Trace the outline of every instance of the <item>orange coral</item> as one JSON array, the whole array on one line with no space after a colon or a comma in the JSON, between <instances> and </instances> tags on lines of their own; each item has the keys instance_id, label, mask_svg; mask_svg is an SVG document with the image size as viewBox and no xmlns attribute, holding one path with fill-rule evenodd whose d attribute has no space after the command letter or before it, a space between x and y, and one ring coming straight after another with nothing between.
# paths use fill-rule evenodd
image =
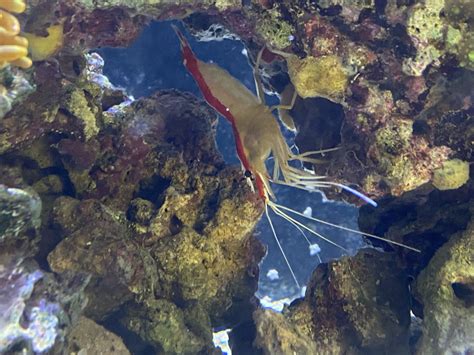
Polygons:
<instances>
[{"instance_id":1,"label":"orange coral","mask_svg":"<svg viewBox=\"0 0 474 355\"><path fill-rule=\"evenodd\" d=\"M0 0L0 69L9 63L26 69L32 65L31 59L27 57L28 51L28 39L17 35L20 33L20 25L18 19L9 12L20 13L24 11L26 6L23 0Z\"/></svg>"}]
</instances>

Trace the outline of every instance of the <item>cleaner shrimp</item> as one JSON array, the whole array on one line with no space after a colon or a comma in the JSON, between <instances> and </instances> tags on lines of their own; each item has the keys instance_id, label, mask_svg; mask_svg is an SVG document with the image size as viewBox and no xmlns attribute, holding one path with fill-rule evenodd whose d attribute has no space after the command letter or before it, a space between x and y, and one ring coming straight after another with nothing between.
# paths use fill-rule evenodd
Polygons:
<instances>
[{"instance_id":1,"label":"cleaner shrimp","mask_svg":"<svg viewBox=\"0 0 474 355\"><path fill-rule=\"evenodd\" d=\"M256 88L256 97L251 91L224 69L215 64L203 62L196 57L184 35L176 26L172 25L179 39L184 65L193 77L207 103L230 123L234 136L237 153L250 186L260 197L265 207L265 213L275 240L296 285L300 288L297 278L280 242L269 214L269 208L277 215L289 222L306 238L304 230L329 243L347 252L347 250L299 221L295 216L342 230L379 240L418 252L415 248L375 235L359 231L309 216L288 207L276 203L276 197L269 183L284 185L313 192L317 188L336 187L349 192L376 207L376 202L354 189L342 184L325 180L325 176L318 176L311 172L290 165L291 160L303 163L317 163L321 161L312 157L335 149L329 149L295 154L288 145L282 133L278 122L273 114L275 110L291 110L295 102L297 95L295 91L289 104L269 107L265 103L263 87L258 72L261 60L263 48L258 54L253 71ZM266 160L273 156L273 171L271 176L267 170Z\"/></svg>"}]
</instances>

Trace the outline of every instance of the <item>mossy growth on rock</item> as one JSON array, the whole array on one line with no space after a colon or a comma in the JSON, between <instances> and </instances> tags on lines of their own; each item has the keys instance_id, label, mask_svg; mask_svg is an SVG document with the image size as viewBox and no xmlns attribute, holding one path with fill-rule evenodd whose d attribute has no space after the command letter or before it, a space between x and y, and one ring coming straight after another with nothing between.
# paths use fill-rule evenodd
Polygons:
<instances>
[{"instance_id":1,"label":"mossy growth on rock","mask_svg":"<svg viewBox=\"0 0 474 355\"><path fill-rule=\"evenodd\" d=\"M28 39L29 43L29 50L34 61L39 61L47 59L57 53L63 44L63 24L56 24L58 25L53 25L47 28L48 36L44 37L29 33L25 33L24 36Z\"/></svg>"},{"instance_id":2,"label":"mossy growth on rock","mask_svg":"<svg viewBox=\"0 0 474 355\"><path fill-rule=\"evenodd\" d=\"M288 71L291 80L297 91L299 96L303 98L314 97L323 97L337 102L342 99L348 83L348 78L340 60L337 56L308 57L301 59L295 56L292 56L287 59L288 65Z\"/></svg>"},{"instance_id":3,"label":"mossy growth on rock","mask_svg":"<svg viewBox=\"0 0 474 355\"><path fill-rule=\"evenodd\" d=\"M456 189L462 186L468 181L469 177L469 163L458 159L453 159L445 162L441 168L434 170L432 182L435 187L440 190L447 190Z\"/></svg>"},{"instance_id":4,"label":"mossy growth on rock","mask_svg":"<svg viewBox=\"0 0 474 355\"><path fill-rule=\"evenodd\" d=\"M397 266L397 261L393 254L386 254L370 249L363 249L355 257L345 257L327 264L320 264L313 274L308 286L304 299L293 303L281 315L269 310L254 312L254 318L257 329L255 344L267 354L288 354L292 353L311 354L380 354L389 352L393 354L404 354L408 353L409 298L405 272Z\"/></svg>"},{"instance_id":5,"label":"mossy growth on rock","mask_svg":"<svg viewBox=\"0 0 474 355\"><path fill-rule=\"evenodd\" d=\"M262 36L266 43L267 43L272 47L276 49L283 49L291 45L291 40L293 35L294 29L292 26L281 18L280 17L279 13L276 9L272 9L263 13L261 18L257 21L256 28L256 32Z\"/></svg>"},{"instance_id":6,"label":"mossy growth on rock","mask_svg":"<svg viewBox=\"0 0 474 355\"><path fill-rule=\"evenodd\" d=\"M87 99L83 90L78 89L76 90L72 90L66 100L65 105L68 110L77 117L81 119L84 126L84 133L86 140L88 140L93 137L96 136L99 131L96 118L97 111L97 107L91 107Z\"/></svg>"},{"instance_id":7,"label":"mossy growth on rock","mask_svg":"<svg viewBox=\"0 0 474 355\"><path fill-rule=\"evenodd\" d=\"M211 343L212 336L209 317L205 313L197 314L195 310L188 314L188 312L179 308L171 302L164 299L148 300L146 308L135 307L131 307L126 310L126 316L120 321L137 334L144 340L162 351L158 353L171 354L195 354L201 351L211 351L207 346Z\"/></svg>"},{"instance_id":8,"label":"mossy growth on rock","mask_svg":"<svg viewBox=\"0 0 474 355\"><path fill-rule=\"evenodd\" d=\"M417 279L415 290L423 306L423 335L417 345L417 354L468 354L474 347L474 304L473 292L474 288L474 223L471 221L466 230L450 237L450 240L437 251L426 268L422 271Z\"/></svg>"},{"instance_id":9,"label":"mossy growth on rock","mask_svg":"<svg viewBox=\"0 0 474 355\"><path fill-rule=\"evenodd\" d=\"M413 126L412 121L408 120L401 119L394 122L383 127L376 132L376 144L379 151L384 155L388 154L393 155L397 155L403 150L408 147L413 131Z\"/></svg>"}]
</instances>

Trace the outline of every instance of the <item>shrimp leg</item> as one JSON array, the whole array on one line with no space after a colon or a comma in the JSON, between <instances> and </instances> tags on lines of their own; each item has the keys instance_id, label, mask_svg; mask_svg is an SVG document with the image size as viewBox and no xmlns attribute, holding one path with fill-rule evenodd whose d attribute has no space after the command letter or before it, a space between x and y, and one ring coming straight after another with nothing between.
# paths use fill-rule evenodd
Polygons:
<instances>
[{"instance_id":1,"label":"shrimp leg","mask_svg":"<svg viewBox=\"0 0 474 355\"><path fill-rule=\"evenodd\" d=\"M296 101L297 96L298 96L296 91L295 88L292 97L292 98L289 104L281 104L273 106L270 107L270 111L279 110L279 111L284 110L288 110L286 111L292 110Z\"/></svg>"},{"instance_id":2,"label":"shrimp leg","mask_svg":"<svg viewBox=\"0 0 474 355\"><path fill-rule=\"evenodd\" d=\"M259 73L259 69L261 62L262 55L265 48L266 47L262 47L259 52L257 56L255 64L253 69L253 73L256 89L257 96L260 104L266 105L265 104L265 96L264 92L263 87Z\"/></svg>"}]
</instances>

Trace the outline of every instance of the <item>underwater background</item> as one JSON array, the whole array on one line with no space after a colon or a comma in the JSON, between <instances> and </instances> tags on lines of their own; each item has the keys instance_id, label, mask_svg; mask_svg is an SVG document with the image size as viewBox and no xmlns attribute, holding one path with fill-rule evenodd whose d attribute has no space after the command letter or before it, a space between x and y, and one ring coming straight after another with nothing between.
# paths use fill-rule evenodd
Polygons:
<instances>
[{"instance_id":1,"label":"underwater background","mask_svg":"<svg viewBox=\"0 0 474 355\"><path fill-rule=\"evenodd\" d=\"M469 354L474 351L474 239L472 219L473 184L470 175L474 137L473 100L474 39L472 3L466 0L384 1L235 1L11 0L0 3L0 353L10 354L116 354L205 354L209 353L278 354L433 354L450 353ZM257 168L239 160L235 146L243 142L247 159L262 146L279 141L274 126L282 132L294 158L286 169L302 179L287 186L271 184L276 198L262 199ZM238 117L238 109L250 105L237 82L256 94L253 69L259 53L263 55L257 74L262 81L267 106L289 103L293 92L297 97L291 110L275 112L272 136L259 129L268 117ZM237 81L220 72L209 77L183 53L174 25L181 30L198 59L224 67ZM214 97L234 97L237 127L216 112ZM272 176L276 156L263 157L263 168ZM211 106L205 102L201 74L212 90ZM333 148L311 161L303 158L307 152ZM314 175L336 184L317 190ZM239 141L238 134L255 136L254 142Z\"/></svg>"}]
</instances>

